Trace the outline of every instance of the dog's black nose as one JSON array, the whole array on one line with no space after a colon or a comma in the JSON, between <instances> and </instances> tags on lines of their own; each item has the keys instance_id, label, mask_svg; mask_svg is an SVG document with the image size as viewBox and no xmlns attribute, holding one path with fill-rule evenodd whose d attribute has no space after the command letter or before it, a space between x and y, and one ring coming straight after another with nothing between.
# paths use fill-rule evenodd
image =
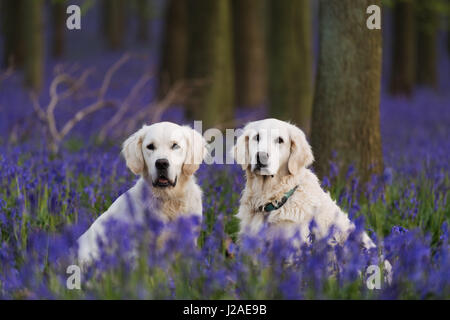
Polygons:
<instances>
[{"instance_id":1,"label":"dog's black nose","mask_svg":"<svg viewBox=\"0 0 450 320\"><path fill-rule=\"evenodd\" d=\"M157 161L156 159L155 165L158 170L163 170L168 168L169 166L169 161L166 159L158 159Z\"/></svg>"},{"instance_id":2,"label":"dog's black nose","mask_svg":"<svg viewBox=\"0 0 450 320\"><path fill-rule=\"evenodd\" d=\"M267 165L269 156L267 152L257 152L256 156L257 164L258 166L263 167Z\"/></svg>"}]
</instances>

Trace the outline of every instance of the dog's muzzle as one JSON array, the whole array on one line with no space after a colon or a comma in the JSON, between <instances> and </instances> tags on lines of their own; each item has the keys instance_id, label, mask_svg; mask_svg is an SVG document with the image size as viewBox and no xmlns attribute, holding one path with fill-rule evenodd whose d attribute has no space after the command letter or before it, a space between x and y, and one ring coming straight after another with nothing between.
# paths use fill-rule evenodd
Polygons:
<instances>
[{"instance_id":1,"label":"dog's muzzle","mask_svg":"<svg viewBox=\"0 0 450 320\"><path fill-rule=\"evenodd\" d=\"M168 178L168 174L169 162L167 159L159 159L155 161L155 166L157 170L157 176L155 180L153 182L153 186L163 188L172 186L173 187L176 185L177 179L176 177L174 181L172 181Z\"/></svg>"},{"instance_id":2,"label":"dog's muzzle","mask_svg":"<svg viewBox=\"0 0 450 320\"><path fill-rule=\"evenodd\" d=\"M256 163L253 167L253 171L262 173L265 171L266 171L268 164L268 160L269 156L267 152L257 152L256 155Z\"/></svg>"}]
</instances>

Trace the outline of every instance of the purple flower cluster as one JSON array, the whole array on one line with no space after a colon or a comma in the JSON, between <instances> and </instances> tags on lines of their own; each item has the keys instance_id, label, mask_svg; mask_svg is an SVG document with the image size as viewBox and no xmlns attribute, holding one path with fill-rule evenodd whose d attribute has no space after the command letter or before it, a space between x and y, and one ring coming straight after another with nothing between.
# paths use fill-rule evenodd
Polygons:
<instances>
[{"instance_id":1,"label":"purple flower cluster","mask_svg":"<svg viewBox=\"0 0 450 320\"><path fill-rule=\"evenodd\" d=\"M439 230L440 237L436 243L419 229L411 230L395 225L383 240L378 241L379 250L364 251L360 247L357 234L364 230L363 218L355 219L357 227L344 246L331 247L325 239L294 247L291 241L280 239L269 244L264 239L264 229L258 237L245 237L236 245L233 257L226 256L226 236L236 239L237 223L234 216L244 181L238 165L222 168L203 166L198 175L199 181L205 188L205 212L199 236L198 231L199 221L185 217L167 226L152 218L150 211L145 225L133 226L114 223L108 226L107 242L101 244L100 260L82 270L82 291L71 291L66 288L66 266L77 263L73 253L76 248L76 240L98 213L105 209L116 196L131 185L130 175L116 153L89 153L65 154L59 159L50 159L44 151L28 157L25 150L9 149L7 157L1 156L0 166L2 191L0 204L1 229L0 262L0 293L3 298L159 298L169 299L196 298L276 299L331 298L437 298L448 297L450 293L448 224L443 224ZM381 265L380 253L393 265L393 279L390 286L382 280L381 290L367 289L365 271L368 265ZM364 194L350 182L345 191L355 211L355 217L362 214L353 203ZM100 167L88 160L92 157L102 159ZM378 193L383 176L371 193ZM379 205L380 199L371 201ZM116 191L111 185L120 186ZM198 246L193 245L197 236ZM161 237L166 239L162 242L157 239Z\"/></svg>"}]
</instances>

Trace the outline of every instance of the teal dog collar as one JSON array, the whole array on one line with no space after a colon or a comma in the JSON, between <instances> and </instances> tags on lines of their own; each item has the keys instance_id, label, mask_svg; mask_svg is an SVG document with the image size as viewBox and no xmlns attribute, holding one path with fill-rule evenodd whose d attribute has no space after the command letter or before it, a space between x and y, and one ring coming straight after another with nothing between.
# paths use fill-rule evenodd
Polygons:
<instances>
[{"instance_id":1,"label":"teal dog collar","mask_svg":"<svg viewBox=\"0 0 450 320\"><path fill-rule=\"evenodd\" d=\"M296 186L284 194L280 201L270 202L258 208L261 211L266 212L270 212L278 209L281 208L294 193L298 187L298 185L296 185Z\"/></svg>"}]
</instances>

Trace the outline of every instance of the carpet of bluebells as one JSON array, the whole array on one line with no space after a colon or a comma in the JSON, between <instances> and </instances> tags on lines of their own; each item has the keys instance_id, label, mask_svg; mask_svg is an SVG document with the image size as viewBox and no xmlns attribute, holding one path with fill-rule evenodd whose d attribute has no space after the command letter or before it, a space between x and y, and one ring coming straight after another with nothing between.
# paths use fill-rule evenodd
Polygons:
<instances>
[{"instance_id":1,"label":"carpet of bluebells","mask_svg":"<svg viewBox=\"0 0 450 320\"><path fill-rule=\"evenodd\" d=\"M385 169L382 175L373 177L368 183L361 183L352 167L339 169L330 158L330 173L323 178L322 185L351 217L357 227L343 246L330 247L325 240L312 239L299 250L292 248L289 242L280 240L268 245L264 240L264 230L256 238L245 238L237 244L238 221L235 217L245 180L240 167L235 165L202 165L197 174L198 181L204 192L204 214L202 222L187 218L165 225L153 219L150 211L145 224L139 226L112 224L108 226L110 243L101 243L101 260L83 269L80 290L69 290L66 285L68 266L77 263L73 256L77 239L97 217L108 208L115 199L133 185L137 178L127 169L120 153L121 139L112 139L106 143L98 144L95 139L99 127L111 111L101 111L79 124L56 155L49 152L42 124L36 119L29 99L22 89L20 75L14 75L0 83L0 298L9 299L116 299L401 299L450 298L450 244L449 240L450 202L447 196L450 185L450 93L419 90L410 98L393 98L383 94L381 105L381 124ZM388 284L381 278L381 288L372 290L367 288L365 268L370 265L382 265L381 256L389 260L393 266L392 282ZM111 97L123 97L143 66L130 64L112 83ZM58 106L57 119L68 119L83 101L75 97ZM357 234L366 230L379 247L368 251L360 248ZM112 54L94 63L98 75L118 58ZM179 122L183 121L180 108L166 110L163 119ZM157 246L155 239L168 228L171 236L162 246ZM196 246L192 245L196 228L200 222L201 230ZM45 90L40 98L43 105L48 100ZM48 69L47 87L51 79L52 64ZM89 85L95 88L99 80L94 77ZM130 251L139 253L130 257Z\"/></svg>"}]
</instances>

